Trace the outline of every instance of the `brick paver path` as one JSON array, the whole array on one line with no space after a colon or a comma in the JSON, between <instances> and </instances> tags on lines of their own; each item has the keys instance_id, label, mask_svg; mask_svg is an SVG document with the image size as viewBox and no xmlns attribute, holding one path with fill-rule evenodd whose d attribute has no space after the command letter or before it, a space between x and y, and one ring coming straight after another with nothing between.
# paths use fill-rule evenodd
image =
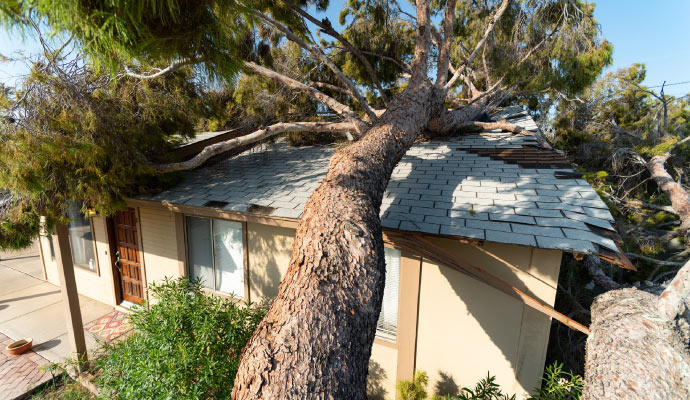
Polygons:
<instances>
[{"instance_id":1,"label":"brick paver path","mask_svg":"<svg viewBox=\"0 0 690 400\"><path fill-rule=\"evenodd\" d=\"M29 351L19 356L11 356L5 350L7 345L11 344L14 341L0 332L0 400L9 400L14 399L19 396L41 384L51 379L51 373L40 371L40 367L50 362L33 351Z\"/></svg>"}]
</instances>

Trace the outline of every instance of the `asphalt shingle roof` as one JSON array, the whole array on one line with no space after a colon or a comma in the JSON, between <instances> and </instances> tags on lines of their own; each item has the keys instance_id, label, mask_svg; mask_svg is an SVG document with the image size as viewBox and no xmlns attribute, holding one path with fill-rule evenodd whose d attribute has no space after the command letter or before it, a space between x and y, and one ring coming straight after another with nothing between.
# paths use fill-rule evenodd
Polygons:
<instances>
[{"instance_id":1,"label":"asphalt shingle roof","mask_svg":"<svg viewBox=\"0 0 690 400\"><path fill-rule=\"evenodd\" d=\"M557 178L557 173L574 173L573 169L533 169L472 153L472 149L491 148L516 148L537 146L534 137L500 132L485 132L445 140L414 144L394 170L382 203L381 216L383 227L390 229L560 250L583 254L605 255L609 260L622 253L612 238L616 236L611 223L613 219L606 205L586 180ZM222 209L240 212L256 211L278 217L298 219L309 196L326 174L329 160L335 150L332 146L290 147L286 142L260 146L212 166L188 172L184 181L169 191L140 199L204 207L210 201L228 202ZM530 117L522 118L525 129L537 129Z\"/></svg>"}]
</instances>

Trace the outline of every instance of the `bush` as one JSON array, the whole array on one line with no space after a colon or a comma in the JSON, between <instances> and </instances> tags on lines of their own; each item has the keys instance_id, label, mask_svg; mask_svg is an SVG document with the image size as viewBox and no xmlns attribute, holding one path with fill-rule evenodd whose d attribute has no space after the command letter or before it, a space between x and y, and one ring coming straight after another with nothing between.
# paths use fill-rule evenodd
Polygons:
<instances>
[{"instance_id":1,"label":"bush","mask_svg":"<svg viewBox=\"0 0 690 400\"><path fill-rule=\"evenodd\" d=\"M412 381L404 380L399 381L396 385L400 400L423 400L427 398L426 387L428 383L428 379L427 374L423 371L418 371Z\"/></svg>"},{"instance_id":2,"label":"bush","mask_svg":"<svg viewBox=\"0 0 690 400\"><path fill-rule=\"evenodd\" d=\"M105 344L104 353L94 364L100 373L97 379L103 397L117 399L196 399L229 398L231 393L239 362L239 354L265 313L265 308L241 304L205 294L199 282L191 282L183 278L178 280L165 280L161 285L149 285L152 297L157 301L139 308L130 316L135 329L129 337L117 344Z\"/></svg>"},{"instance_id":3,"label":"bush","mask_svg":"<svg viewBox=\"0 0 690 400\"><path fill-rule=\"evenodd\" d=\"M535 394L528 400L578 400L581 396L583 384L581 377L564 371L562 364L555 363L546 368L543 378L541 378L544 382L541 388L535 389ZM459 394L441 397L434 395L431 400L515 400L515 395L510 396L502 392L494 377L487 373L487 377L479 381L473 389L465 387L461 389ZM397 382L398 396L404 400L423 400L427 398L428 375L422 371L418 371L413 381L405 380Z\"/></svg>"},{"instance_id":4,"label":"bush","mask_svg":"<svg viewBox=\"0 0 690 400\"><path fill-rule=\"evenodd\" d=\"M544 381L542 387L535 390L535 395L528 400L575 400L579 399L582 393L583 383L581 376L563 371L563 365L556 362L548 366L542 379Z\"/></svg>"}]
</instances>

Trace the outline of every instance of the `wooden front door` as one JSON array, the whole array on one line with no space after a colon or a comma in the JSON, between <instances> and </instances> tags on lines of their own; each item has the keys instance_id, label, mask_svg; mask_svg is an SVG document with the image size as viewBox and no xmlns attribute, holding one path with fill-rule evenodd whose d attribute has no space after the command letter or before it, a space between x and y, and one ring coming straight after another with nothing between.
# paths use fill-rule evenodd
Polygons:
<instances>
[{"instance_id":1,"label":"wooden front door","mask_svg":"<svg viewBox=\"0 0 690 400\"><path fill-rule=\"evenodd\" d=\"M118 212L113 218L113 225L115 244L115 261L120 280L122 297L124 300L139 304L144 300L144 290L143 275L140 252L136 213L132 207L126 210Z\"/></svg>"}]
</instances>

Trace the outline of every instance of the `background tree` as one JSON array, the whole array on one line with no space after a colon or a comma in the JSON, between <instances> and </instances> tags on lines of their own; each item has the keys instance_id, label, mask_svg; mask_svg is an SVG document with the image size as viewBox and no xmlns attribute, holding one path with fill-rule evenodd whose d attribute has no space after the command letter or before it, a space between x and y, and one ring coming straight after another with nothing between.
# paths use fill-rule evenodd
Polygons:
<instances>
[{"instance_id":1,"label":"background tree","mask_svg":"<svg viewBox=\"0 0 690 400\"><path fill-rule=\"evenodd\" d=\"M561 275L559 285L567 295L560 298L561 305L575 313L579 321L590 325L591 333L587 343L584 398L685 398L690 389L688 353L686 347L688 334L687 321L688 274L690 254L687 244L689 208L687 170L690 149L688 145L689 111L687 97L673 98L641 85L645 75L645 65L635 64L630 67L609 73L577 97L560 102L555 120L556 145L577 161L612 210L618 230L623 235L626 253L636 261L637 272L617 271L591 257L585 258L586 273L579 264L567 263L567 272ZM578 340L579 346L566 345L580 354L575 362L584 366L584 341ZM556 333L555 340L563 342L566 336ZM632 285L643 290L632 288L620 289ZM605 378L608 384L597 384Z\"/></svg>"},{"instance_id":2,"label":"background tree","mask_svg":"<svg viewBox=\"0 0 690 400\"><path fill-rule=\"evenodd\" d=\"M235 382L234 398L299 398L304 397L365 398L366 374L383 292L385 269L379 209L392 169L423 131L433 135L455 133L459 128L489 126L480 120L502 103L527 103L534 109L560 92L567 96L579 93L610 62L611 46L600 38L598 27L592 16L593 6L582 1L558 0L417 2L413 13L406 12L396 1L350 1L340 15L347 24L343 32L335 32L330 21L310 15L310 9L326 9L327 1L279 2L220 0L197 2L173 1L114 1L96 4L83 1L28 0L2 3L2 21L24 27L35 18L59 32L69 31L91 65L115 72L124 69L129 76L147 81L189 67L211 79L234 82L242 69L237 99L248 102L250 86L241 86L246 73L274 82L251 86L267 91L287 88L301 95L298 109L317 109L297 121L298 114L276 101L275 115L294 114L242 137L211 145L190 161L165 163L151 154L136 153L158 173L196 168L215 155L286 132L345 132L358 141L334 154L326 176L307 203L297 231L290 265L274 302L245 349ZM499 126L512 132L520 129L504 121ZM321 31L321 41L313 37L310 26ZM293 59L301 68L283 68ZM92 182L79 180L89 194ZM443 16L437 27L431 19L436 15ZM148 72L145 65L160 66ZM284 50L286 58L274 57Z\"/></svg>"}]
</instances>

